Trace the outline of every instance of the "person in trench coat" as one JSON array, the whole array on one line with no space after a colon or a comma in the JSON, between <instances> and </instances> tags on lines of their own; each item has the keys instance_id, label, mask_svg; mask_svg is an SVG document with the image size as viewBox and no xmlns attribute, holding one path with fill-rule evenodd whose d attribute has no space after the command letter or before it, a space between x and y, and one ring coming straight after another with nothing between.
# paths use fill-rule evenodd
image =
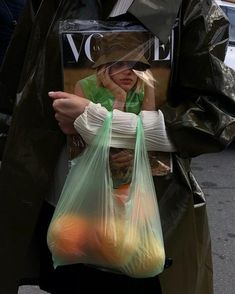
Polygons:
<instances>
[{"instance_id":1,"label":"person in trench coat","mask_svg":"<svg viewBox=\"0 0 235 294\"><path fill-rule=\"evenodd\" d=\"M177 149L173 157L174 173L169 177L157 179L156 185L166 252L173 262L159 277L163 294L183 293L188 294L213 294L211 250L211 243L206 210L206 199L190 169L190 158L205 153L218 152L226 148L235 137L235 98L234 72L223 63L228 41L228 22L219 8L213 1L191 0L164 1L160 0L151 1L151 5L147 1L134 0L128 11L122 18L138 21L159 38L164 43L174 29L174 58L167 102L162 109L169 134ZM52 281L44 280L46 267L50 271L44 254L41 249L48 223L52 214L46 207L46 200L51 191L57 163L66 140L55 119L51 100L47 97L50 90L63 90L62 68L58 32L58 21L69 18L106 20L117 1L105 1L44 0L40 1L28 1L22 18L15 32L0 73L0 112L13 115L2 160L0 175L0 193L1 197L0 216L0 233L1 239L0 254L2 265L0 293L7 294L16 294L20 284L40 284L43 289L50 289ZM40 269L44 269L44 277L40 273ZM152 293L157 290L153 286Z\"/></svg>"}]
</instances>

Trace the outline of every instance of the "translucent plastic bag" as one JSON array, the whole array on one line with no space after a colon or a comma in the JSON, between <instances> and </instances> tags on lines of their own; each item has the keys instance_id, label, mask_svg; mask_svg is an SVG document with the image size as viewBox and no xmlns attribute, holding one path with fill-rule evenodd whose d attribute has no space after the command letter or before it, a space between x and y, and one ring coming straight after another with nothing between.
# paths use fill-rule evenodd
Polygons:
<instances>
[{"instance_id":1,"label":"translucent plastic bag","mask_svg":"<svg viewBox=\"0 0 235 294\"><path fill-rule=\"evenodd\" d=\"M138 278L155 276L164 270L165 255L158 207L147 152L145 148L142 123L139 116L138 122L135 155L131 184L114 190L109 165L109 149L111 134L112 115L110 112L102 127L92 143L81 156L75 159L67 178L58 204L48 230L48 245L53 257L54 266L77 263L89 264L115 272L120 272L132 277Z\"/></svg>"}]
</instances>

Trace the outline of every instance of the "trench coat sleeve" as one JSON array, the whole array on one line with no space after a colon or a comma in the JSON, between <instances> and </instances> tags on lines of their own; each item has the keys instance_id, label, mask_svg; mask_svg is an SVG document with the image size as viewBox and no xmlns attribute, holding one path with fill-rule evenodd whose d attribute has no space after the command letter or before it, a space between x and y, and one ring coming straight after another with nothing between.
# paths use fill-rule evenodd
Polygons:
<instances>
[{"instance_id":1,"label":"trench coat sleeve","mask_svg":"<svg viewBox=\"0 0 235 294\"><path fill-rule=\"evenodd\" d=\"M3 160L0 172L0 193L1 197L0 216L0 233L2 237L0 255L3 270L1 274L0 293L7 294L17 294L18 284L22 274L24 261L37 219L41 204L49 188L51 178L57 159L60 148L64 143L64 137L55 122L54 115L47 93L51 89L55 87L61 90L62 80L61 74L54 78L54 72L61 72L60 58L58 54L58 45L57 38L52 37L48 40L45 35L43 42L52 43L52 48L48 44L49 51L43 48L33 64L33 73L24 86L20 101L14 110ZM51 7L52 1L43 1L48 4L41 13L46 13L46 7L51 11L50 22L52 21L56 11ZM38 18L33 21L34 25L32 35L41 29L43 18L41 17L40 22L37 22ZM22 30L27 26L32 27L32 19L27 19L22 26ZM21 45L20 40L15 40L14 48ZM53 62L54 66L50 66L49 62ZM10 91L10 84L6 89ZM37 50L36 46L33 50ZM46 86L44 82L48 82Z\"/></svg>"},{"instance_id":2,"label":"trench coat sleeve","mask_svg":"<svg viewBox=\"0 0 235 294\"><path fill-rule=\"evenodd\" d=\"M51 101L48 96L49 90L63 90L63 69L61 60L58 28L59 20L78 17L88 19L97 18L97 7L86 4L96 1L87 1L84 5L79 1L69 0L51 1L43 0L33 21L29 19L23 24L31 26L30 36L27 49L24 58L25 63L21 68L21 73L16 82L20 82L21 97L14 110L4 155L0 171L0 193L1 197L0 216L0 234L2 239L0 253L1 264L4 269L1 273L0 294L16 294L18 284L23 275L24 265L42 203L49 192L55 167L62 149L66 142L65 137L59 128L55 119ZM16 40L14 47L20 46L20 40Z\"/></svg>"},{"instance_id":3,"label":"trench coat sleeve","mask_svg":"<svg viewBox=\"0 0 235 294\"><path fill-rule=\"evenodd\" d=\"M135 0L128 11L132 14L161 40L165 42L171 33L173 26L174 42L174 47L171 80L169 88L168 99L169 103L163 109L170 135L179 153L183 157L192 157L205 153L218 152L226 148L235 139L235 74L233 70L225 65L223 61L228 43L229 33L229 22L218 5L213 1L192 0L174 1L174 5L171 1L143 1Z\"/></svg>"},{"instance_id":4,"label":"trench coat sleeve","mask_svg":"<svg viewBox=\"0 0 235 294\"><path fill-rule=\"evenodd\" d=\"M205 153L218 152L226 148L235 139L235 73L232 69L225 65L223 61L228 43L229 33L228 34L229 23L221 9L215 2L211 1L183 1L178 26L175 31L176 43L175 43L173 72L169 94L169 103L164 112L167 124L169 128L169 133L179 152L183 157L192 157Z\"/></svg>"},{"instance_id":5,"label":"trench coat sleeve","mask_svg":"<svg viewBox=\"0 0 235 294\"><path fill-rule=\"evenodd\" d=\"M0 112L7 114L12 114L13 109L15 101L18 84L20 77L23 65L26 50L34 17L34 13L32 8L31 1L28 1L25 6L18 24L16 27L12 37L12 40L6 52L4 61L0 70ZM15 57L17 51L17 59Z\"/></svg>"},{"instance_id":6,"label":"trench coat sleeve","mask_svg":"<svg viewBox=\"0 0 235 294\"><path fill-rule=\"evenodd\" d=\"M33 73L37 59L41 52L53 12L56 6L56 0L50 1L50 6L44 1L31 1L27 1L21 18L16 28L10 45L6 53L5 59L0 71L0 130L1 134L0 147L0 158L2 159L5 147L9 127L12 114L18 97L19 98L25 84L31 77ZM40 6L40 11L44 11L44 13L37 13L39 8ZM37 14L37 21L34 21L36 17Z\"/></svg>"}]
</instances>

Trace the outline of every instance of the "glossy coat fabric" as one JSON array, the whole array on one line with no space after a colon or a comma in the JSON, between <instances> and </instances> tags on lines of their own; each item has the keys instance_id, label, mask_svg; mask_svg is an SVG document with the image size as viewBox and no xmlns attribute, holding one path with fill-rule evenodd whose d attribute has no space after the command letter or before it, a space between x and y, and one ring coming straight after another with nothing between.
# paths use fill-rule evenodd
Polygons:
<instances>
[{"instance_id":1,"label":"glossy coat fabric","mask_svg":"<svg viewBox=\"0 0 235 294\"><path fill-rule=\"evenodd\" d=\"M17 22L25 5L26 0L14 1L9 1L1 0L0 3L0 67L2 66L2 62L4 58L13 33L16 29ZM5 145L10 123L11 118L10 114L12 111L12 100L6 100L3 98L4 102L2 101L0 109L0 160L1 160ZM5 93L4 92L3 82L0 82L0 88L1 96L4 97ZM10 78L7 74L4 79ZM27 36L27 29L25 33ZM19 48L19 52L20 50L23 48ZM13 95L15 97L15 91ZM18 62L15 63L18 65ZM16 38L16 31L15 35ZM17 69L17 67L14 68Z\"/></svg>"},{"instance_id":2,"label":"glossy coat fabric","mask_svg":"<svg viewBox=\"0 0 235 294\"><path fill-rule=\"evenodd\" d=\"M170 134L176 145L178 152L174 156L174 173L169 177L156 178L155 182L159 203L167 256L173 258L173 265L160 275L161 282L164 294L182 293L187 294L212 294L212 272L210 238L207 220L205 198L190 170L190 157L209 152L216 152L225 148L234 137L234 92L234 87L231 82L234 77L234 72L223 64L223 58L228 39L228 23L217 6L210 1L184 0L180 10L176 9L181 4L178 0L174 12L170 14L163 9L162 14L166 13L166 22L174 23L173 19L180 15L175 27L175 35L173 68L169 93L169 103L163 109ZM55 122L52 106L47 94L51 90L63 90L62 69L58 32L58 20L71 18L90 19L106 18L112 6L106 8L105 1L44 0L35 8L29 0L24 19L20 24L1 72L0 108L9 112L14 109L13 116L0 172L0 193L1 197L0 216L0 227L1 243L0 256L4 270L1 274L0 293L7 294L16 294L19 280L26 277L37 278L37 269L34 265L38 264L38 255L30 245L42 203L50 192L55 166L61 150L65 143L65 138ZM151 30L155 32L152 18L142 17L130 9L130 12L149 28L151 18ZM169 5L169 1L155 1L155 9L150 10L146 3L146 13L159 13L159 3ZM21 99L13 108L16 92ZM134 1L135 9L139 5L143 5L143 1ZM169 26L160 38L164 39L169 31ZM19 67L14 71L14 61L19 62ZM20 56L15 54L16 50L20 50ZM26 264L31 266L26 272ZM9 79L4 78L7 74Z\"/></svg>"},{"instance_id":3,"label":"glossy coat fabric","mask_svg":"<svg viewBox=\"0 0 235 294\"><path fill-rule=\"evenodd\" d=\"M225 17L221 9L212 1L183 1L179 19L179 25L176 29L176 41L174 49L175 57L174 68L169 96L169 100L174 107L166 111L166 119L170 126L169 130L181 156L188 157L210 152L216 152L222 150L234 139L235 133L235 109L234 105L235 97L235 85L234 81L235 75L234 71L223 63L224 58L228 42L228 21Z\"/></svg>"}]
</instances>

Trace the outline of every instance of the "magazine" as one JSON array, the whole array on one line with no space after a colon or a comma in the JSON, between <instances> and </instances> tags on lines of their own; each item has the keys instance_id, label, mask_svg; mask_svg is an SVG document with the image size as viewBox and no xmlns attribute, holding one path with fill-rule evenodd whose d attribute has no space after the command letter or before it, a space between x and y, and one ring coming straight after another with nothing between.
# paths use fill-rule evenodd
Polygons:
<instances>
[{"instance_id":1,"label":"magazine","mask_svg":"<svg viewBox=\"0 0 235 294\"><path fill-rule=\"evenodd\" d=\"M172 53L172 41L170 36L168 44L162 44L157 37L153 35L143 27L141 25L128 22L76 20L60 21L60 27L61 45L64 70L64 91L77 94L91 100L95 103L100 103L110 111L114 105L113 97L110 93L110 89L106 90L103 83L114 83L117 76L111 74L121 67L131 68L137 76L137 81L141 80L142 84L135 83L135 90L129 90L123 111L132 112L137 114L142 110L155 110L160 109L167 99L167 93L171 71ZM149 151L149 157L152 170L152 174L157 176L166 175L172 172L172 159L170 153L164 152ZM79 134L77 136L68 136L69 156L72 159L80 154L87 145ZM113 176L119 179L129 178L129 171L122 169L116 169L111 167ZM154 101L147 97L147 93L146 89L143 85L146 81L152 87L151 91L154 91ZM126 78L122 79L123 89L130 87L132 82L131 78ZM120 151L115 148L110 149L111 154ZM112 77L107 78L107 71ZM127 152L133 153L133 150L127 150ZM107 63L109 66L107 70Z\"/></svg>"}]
</instances>

